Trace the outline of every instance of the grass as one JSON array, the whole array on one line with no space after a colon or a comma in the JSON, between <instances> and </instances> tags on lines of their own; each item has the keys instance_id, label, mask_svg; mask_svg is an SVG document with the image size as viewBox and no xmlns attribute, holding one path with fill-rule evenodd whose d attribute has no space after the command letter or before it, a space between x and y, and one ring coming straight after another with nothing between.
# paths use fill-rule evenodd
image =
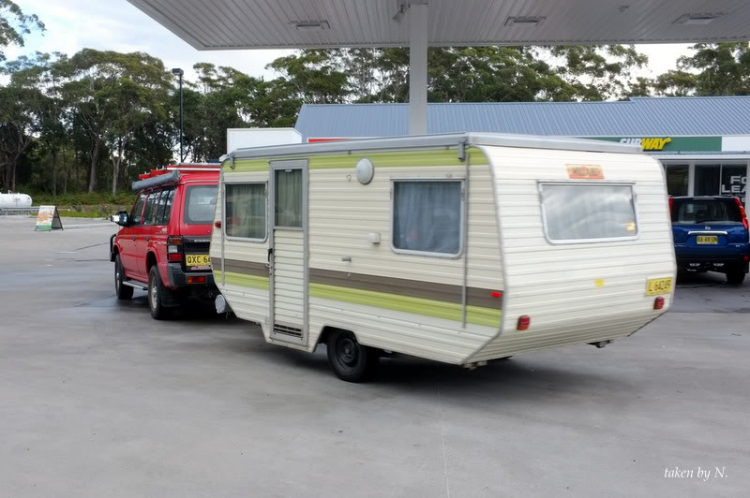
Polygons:
<instances>
[{"instance_id":1,"label":"grass","mask_svg":"<svg viewBox=\"0 0 750 498\"><path fill-rule=\"evenodd\" d=\"M114 195L104 192L95 192L91 193L81 192L54 196L48 193L36 193L30 192L27 194L32 197L34 205L80 206L122 205L131 207L136 197L136 193L129 191L124 191Z\"/></svg>"},{"instance_id":2,"label":"grass","mask_svg":"<svg viewBox=\"0 0 750 498\"><path fill-rule=\"evenodd\" d=\"M93 219L100 218L105 218L110 215L105 215L98 211L83 211L63 210L57 211L61 217L82 218L89 218Z\"/></svg>"}]
</instances>

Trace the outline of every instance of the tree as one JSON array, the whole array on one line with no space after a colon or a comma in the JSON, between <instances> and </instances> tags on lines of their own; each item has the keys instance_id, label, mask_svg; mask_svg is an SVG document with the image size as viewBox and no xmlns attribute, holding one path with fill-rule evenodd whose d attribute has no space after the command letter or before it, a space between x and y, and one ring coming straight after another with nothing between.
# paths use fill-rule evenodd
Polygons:
<instances>
[{"instance_id":1,"label":"tree","mask_svg":"<svg viewBox=\"0 0 750 498\"><path fill-rule=\"evenodd\" d=\"M62 87L62 93L73 108L90 139L90 163L88 191L93 192L96 186L97 166L102 149L109 146L112 169L112 193L116 192L120 169L128 143L132 139L134 131L150 119L165 119L165 106L171 77L160 60L143 53L122 54L109 51L103 52L90 49L84 49L60 65L60 71L68 78Z\"/></svg>"},{"instance_id":2,"label":"tree","mask_svg":"<svg viewBox=\"0 0 750 498\"><path fill-rule=\"evenodd\" d=\"M30 34L32 29L45 30L44 25L36 15L25 15L19 6L11 0L0 0L0 62L6 60L3 48L11 45L24 46L24 35Z\"/></svg>"}]
</instances>

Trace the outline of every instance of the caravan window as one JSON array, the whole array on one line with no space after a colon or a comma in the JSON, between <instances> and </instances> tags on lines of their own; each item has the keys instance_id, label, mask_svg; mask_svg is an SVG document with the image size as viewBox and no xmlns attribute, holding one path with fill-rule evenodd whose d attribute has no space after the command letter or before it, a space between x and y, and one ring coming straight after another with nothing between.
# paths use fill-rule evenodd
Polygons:
<instances>
[{"instance_id":1,"label":"caravan window","mask_svg":"<svg viewBox=\"0 0 750 498\"><path fill-rule=\"evenodd\" d=\"M251 183L237 184L227 183L225 187L225 232L228 237L232 237L262 241L266 239L266 183Z\"/></svg>"},{"instance_id":2,"label":"caravan window","mask_svg":"<svg viewBox=\"0 0 750 498\"><path fill-rule=\"evenodd\" d=\"M544 229L547 239L554 243L573 243L636 239L639 229L637 219L633 186L629 184L599 184L548 183L540 185Z\"/></svg>"},{"instance_id":3,"label":"caravan window","mask_svg":"<svg viewBox=\"0 0 750 498\"><path fill-rule=\"evenodd\" d=\"M394 181L393 193L392 244L396 252L457 256L461 251L463 219L463 207L461 199L462 181Z\"/></svg>"}]
</instances>

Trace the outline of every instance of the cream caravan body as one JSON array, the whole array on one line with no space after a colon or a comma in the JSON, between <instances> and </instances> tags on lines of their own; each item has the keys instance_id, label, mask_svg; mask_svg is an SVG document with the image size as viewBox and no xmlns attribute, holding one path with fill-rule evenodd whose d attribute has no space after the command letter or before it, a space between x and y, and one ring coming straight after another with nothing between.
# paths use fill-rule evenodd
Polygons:
<instances>
[{"instance_id":1,"label":"cream caravan body","mask_svg":"<svg viewBox=\"0 0 750 498\"><path fill-rule=\"evenodd\" d=\"M525 352L578 343L602 344L632 334L664 312L671 305L675 267L667 198L662 167L635 147L605 142L498 135L454 134L256 148L234 151L223 165L210 255L217 285L237 317L261 324L266 341L311 352L332 333L346 333L354 346L401 353L461 365L472 365Z\"/></svg>"}]
</instances>

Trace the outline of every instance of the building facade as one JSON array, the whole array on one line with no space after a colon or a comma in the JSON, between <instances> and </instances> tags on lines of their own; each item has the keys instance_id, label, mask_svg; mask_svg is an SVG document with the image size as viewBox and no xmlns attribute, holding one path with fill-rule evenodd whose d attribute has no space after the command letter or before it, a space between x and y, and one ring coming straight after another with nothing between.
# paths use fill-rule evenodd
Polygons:
<instances>
[{"instance_id":1,"label":"building facade","mask_svg":"<svg viewBox=\"0 0 750 498\"><path fill-rule=\"evenodd\" d=\"M669 195L733 195L739 197L747 204L747 181L750 174L750 97L688 97L684 98L636 98L618 102L465 103L428 104L428 132L432 134L468 131L524 134L597 139L642 145L644 152L658 159L665 166ZM296 126L305 141L310 141L407 135L408 131L408 106L404 104L342 104L338 105L303 105Z\"/></svg>"}]
</instances>

